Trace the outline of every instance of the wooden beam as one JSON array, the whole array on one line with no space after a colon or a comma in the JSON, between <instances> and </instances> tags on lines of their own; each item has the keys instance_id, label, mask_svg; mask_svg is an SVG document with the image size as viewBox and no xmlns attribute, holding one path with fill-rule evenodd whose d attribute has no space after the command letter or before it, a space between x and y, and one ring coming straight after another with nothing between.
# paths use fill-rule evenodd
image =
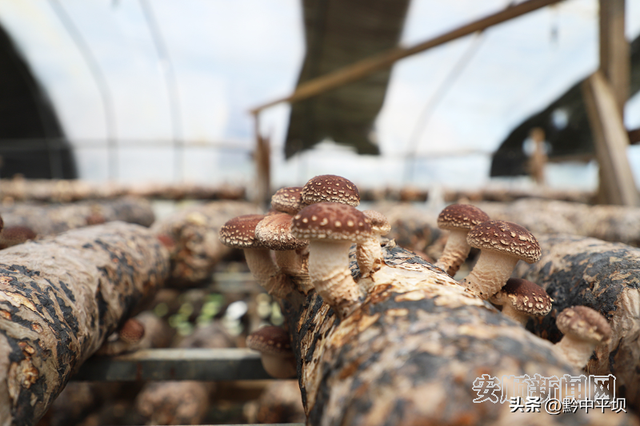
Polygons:
<instances>
[{"instance_id":1,"label":"wooden beam","mask_svg":"<svg viewBox=\"0 0 640 426\"><path fill-rule=\"evenodd\" d=\"M421 43L408 47L398 47L364 59L353 64L330 73L316 78L299 85L293 94L277 99L256 107L249 111L254 114L264 109L282 102L287 102L291 103L306 99L327 91L361 79L379 70L390 67L396 62L401 59L485 29L549 5L557 3L562 0L529 0L467 24Z\"/></svg>"},{"instance_id":2,"label":"wooden beam","mask_svg":"<svg viewBox=\"0 0 640 426\"><path fill-rule=\"evenodd\" d=\"M621 115L624 117L623 110L629 95L630 61L629 50L629 43L625 36L625 0L600 0L600 23L599 27L600 37L600 69L611 86Z\"/></svg>"},{"instance_id":3,"label":"wooden beam","mask_svg":"<svg viewBox=\"0 0 640 426\"><path fill-rule=\"evenodd\" d=\"M639 198L630 165L627 156L627 148L629 144L628 135L623 123L614 92L602 72L598 71L585 80L582 87L587 111L593 132L597 158L600 166L601 185L601 193L605 198L606 203L611 204L633 206L638 205Z\"/></svg>"},{"instance_id":4,"label":"wooden beam","mask_svg":"<svg viewBox=\"0 0 640 426\"><path fill-rule=\"evenodd\" d=\"M270 136L262 136L260 128L259 112L253 112L254 122L254 131L256 144L254 149L255 177L255 184L253 196L253 201L261 207L265 209L269 206L271 194L271 190L270 167L271 163L270 148Z\"/></svg>"},{"instance_id":5,"label":"wooden beam","mask_svg":"<svg viewBox=\"0 0 640 426\"><path fill-rule=\"evenodd\" d=\"M148 349L114 357L98 356L93 357L83 364L79 371L71 380L92 381L130 381L153 380L187 380L210 381L249 380L271 379L262 366L259 353L246 349L229 349L171 348L169 349Z\"/></svg>"},{"instance_id":6,"label":"wooden beam","mask_svg":"<svg viewBox=\"0 0 640 426\"><path fill-rule=\"evenodd\" d=\"M630 144L639 144L640 142L640 128L636 128L638 129L629 130L628 133L629 140Z\"/></svg>"}]
</instances>

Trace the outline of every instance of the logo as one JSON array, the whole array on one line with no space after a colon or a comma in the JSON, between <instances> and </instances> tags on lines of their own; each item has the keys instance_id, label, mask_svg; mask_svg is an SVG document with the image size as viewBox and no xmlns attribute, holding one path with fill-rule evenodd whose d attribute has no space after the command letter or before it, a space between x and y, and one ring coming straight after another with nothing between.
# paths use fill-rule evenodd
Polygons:
<instances>
[{"instance_id":1,"label":"logo","mask_svg":"<svg viewBox=\"0 0 640 426\"><path fill-rule=\"evenodd\" d=\"M578 410L598 410L603 412L607 409L617 413L626 412L626 399L615 397L615 377L611 375L581 375L577 376L563 375L560 379L555 376L547 377L536 374L532 377L528 375L517 376L513 375L500 378L484 374L474 380L472 389L478 395L472 402L477 403L491 402L503 404L508 401L511 412L536 413L543 410L549 414L556 415L563 413L574 413Z\"/></svg>"}]
</instances>

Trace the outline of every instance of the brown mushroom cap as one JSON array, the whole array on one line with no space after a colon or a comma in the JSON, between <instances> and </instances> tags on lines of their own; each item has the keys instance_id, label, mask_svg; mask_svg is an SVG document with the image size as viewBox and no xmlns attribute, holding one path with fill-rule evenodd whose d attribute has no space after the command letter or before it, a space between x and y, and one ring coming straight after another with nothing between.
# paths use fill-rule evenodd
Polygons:
<instances>
[{"instance_id":1,"label":"brown mushroom cap","mask_svg":"<svg viewBox=\"0 0 640 426\"><path fill-rule=\"evenodd\" d=\"M304 206L302 203L302 187L286 187L278 190L271 198L271 204L272 208L280 212L295 214Z\"/></svg>"},{"instance_id":2,"label":"brown mushroom cap","mask_svg":"<svg viewBox=\"0 0 640 426\"><path fill-rule=\"evenodd\" d=\"M386 217L381 213L377 211L373 210L364 210L363 213L365 216L371 223L372 232L377 235L383 236L389 233L391 229L391 225Z\"/></svg>"},{"instance_id":3,"label":"brown mushroom cap","mask_svg":"<svg viewBox=\"0 0 640 426\"><path fill-rule=\"evenodd\" d=\"M4 225L4 223L2 218L0 215L0 233L2 232Z\"/></svg>"},{"instance_id":4,"label":"brown mushroom cap","mask_svg":"<svg viewBox=\"0 0 640 426\"><path fill-rule=\"evenodd\" d=\"M343 177L332 175L320 175L309 180L304 186L301 194L303 203L306 205L323 202L330 202L346 204L354 207L359 205L360 201L360 197L358 189L355 184Z\"/></svg>"},{"instance_id":5,"label":"brown mushroom cap","mask_svg":"<svg viewBox=\"0 0 640 426\"><path fill-rule=\"evenodd\" d=\"M11 226L4 228L0 234L0 249L8 248L9 247L20 244L25 243L26 241L35 239L37 235L31 228L24 226L17 225L15 226Z\"/></svg>"},{"instance_id":6,"label":"brown mushroom cap","mask_svg":"<svg viewBox=\"0 0 640 426\"><path fill-rule=\"evenodd\" d=\"M323 239L361 241L367 238L371 237L371 223L362 212L348 205L328 202L322 202L308 206L301 210L293 219L292 233L296 238L308 240L319 240Z\"/></svg>"},{"instance_id":7,"label":"brown mushroom cap","mask_svg":"<svg viewBox=\"0 0 640 426\"><path fill-rule=\"evenodd\" d=\"M500 292L503 292L516 310L520 311L532 316L543 316L549 313L552 307L552 300L543 288L533 282L519 278L510 278Z\"/></svg>"},{"instance_id":8,"label":"brown mushroom cap","mask_svg":"<svg viewBox=\"0 0 640 426\"><path fill-rule=\"evenodd\" d=\"M483 222L489 221L490 217L480 209L472 205L466 204L452 204L443 209L440 213L437 220L437 224L440 229L449 230L454 230L458 229L465 230L470 230L474 227Z\"/></svg>"},{"instance_id":9,"label":"brown mushroom cap","mask_svg":"<svg viewBox=\"0 0 640 426\"><path fill-rule=\"evenodd\" d=\"M532 264L541 258L541 250L538 241L528 230L521 226L511 222L494 220L490 220L479 224L472 229L467 235L467 243L472 247L478 248L482 250L489 250L509 255L525 261Z\"/></svg>"},{"instance_id":10,"label":"brown mushroom cap","mask_svg":"<svg viewBox=\"0 0 640 426\"><path fill-rule=\"evenodd\" d=\"M122 327L119 331L119 338L123 341L127 343L136 343L140 341L144 337L145 331L143 324L135 318L129 318Z\"/></svg>"},{"instance_id":11,"label":"brown mushroom cap","mask_svg":"<svg viewBox=\"0 0 640 426\"><path fill-rule=\"evenodd\" d=\"M575 306L563 310L556 319L556 324L558 328L564 335L574 339L587 341L595 344L609 340L611 333L611 327L603 316L597 311L591 308L584 306Z\"/></svg>"},{"instance_id":12,"label":"brown mushroom cap","mask_svg":"<svg viewBox=\"0 0 640 426\"><path fill-rule=\"evenodd\" d=\"M242 215L229 220L219 229L219 238L221 242L227 246L235 248L260 248L263 246L255 239L255 229L257 225L266 216L257 214L251 214L249 215Z\"/></svg>"},{"instance_id":13,"label":"brown mushroom cap","mask_svg":"<svg viewBox=\"0 0 640 426\"><path fill-rule=\"evenodd\" d=\"M272 250L295 250L306 246L308 242L297 239L291 234L292 220L293 216L286 213L277 213L266 217L258 223L255 229L255 237L263 246Z\"/></svg>"},{"instance_id":14,"label":"brown mushroom cap","mask_svg":"<svg viewBox=\"0 0 640 426\"><path fill-rule=\"evenodd\" d=\"M289 334L285 330L280 327L274 326L267 326L259 329L247 336L246 343L248 348L267 354L287 356L292 354L292 351Z\"/></svg>"}]
</instances>

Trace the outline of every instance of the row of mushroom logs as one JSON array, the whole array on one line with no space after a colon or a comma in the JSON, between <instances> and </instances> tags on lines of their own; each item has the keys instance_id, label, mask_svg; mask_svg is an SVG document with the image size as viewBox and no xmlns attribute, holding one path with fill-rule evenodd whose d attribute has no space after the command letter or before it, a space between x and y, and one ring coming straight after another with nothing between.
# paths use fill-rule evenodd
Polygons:
<instances>
[{"instance_id":1,"label":"row of mushroom logs","mask_svg":"<svg viewBox=\"0 0 640 426\"><path fill-rule=\"evenodd\" d=\"M360 202L357 187L347 179L331 175L314 177L303 187L282 188L272 198L272 210L265 215L248 215L232 219L220 229L220 240L229 246L244 249L249 268L258 282L273 296L284 299L292 290L292 285L305 295L312 288L344 319L359 306L370 289L356 284L349 269L348 253L352 243L356 243L356 257L361 277L366 277L377 270L384 262L380 246L380 236L389 232L390 226L382 214L374 211L361 211L355 208ZM480 249L480 256L471 273L460 282L470 293L499 307L505 315L524 325L529 316L544 316L551 311L552 301L543 289L531 282L510 277L518 261L535 262L540 258L541 250L534 236L522 226L509 222L492 220L478 208L468 205L451 205L443 210L438 220L438 226L451 231L445 250L436 265L453 276L473 246ZM607 340L606 320L597 312L589 317L590 322L598 315L601 319L597 326L582 326L587 323L584 319L577 320L586 334L597 332L599 344ZM558 342L557 349L575 365L583 369L593 349L583 363L575 355L567 355L565 349L570 344ZM586 352L593 343L581 345ZM254 348L264 351L265 346L261 344ZM271 255L270 250L275 250L275 262Z\"/></svg>"}]
</instances>

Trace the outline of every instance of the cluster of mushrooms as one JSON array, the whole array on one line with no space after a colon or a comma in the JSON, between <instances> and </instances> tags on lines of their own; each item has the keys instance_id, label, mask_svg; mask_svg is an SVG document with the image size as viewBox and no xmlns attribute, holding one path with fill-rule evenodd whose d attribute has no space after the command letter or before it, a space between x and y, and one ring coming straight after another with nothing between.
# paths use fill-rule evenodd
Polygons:
<instances>
[{"instance_id":1,"label":"cluster of mushrooms","mask_svg":"<svg viewBox=\"0 0 640 426\"><path fill-rule=\"evenodd\" d=\"M372 287L371 280L354 281L349 266L349 251L354 243L360 277L368 277L384 265L382 238L392 228L382 213L371 210L358 211L359 195L357 187L347 179L332 175L322 175L311 179L302 187L282 188L273 195L270 210L264 215L244 215L230 220L220 229L219 238L227 246L243 249L248 266L257 281L273 296L284 299L293 290L292 283L303 295L314 289L342 320L356 310ZM470 274L458 282L469 293L496 306L503 314L525 326L530 317L547 315L551 310L553 301L542 287L526 280L510 277L519 259L532 264L541 258L541 249L535 237L523 227L510 222L493 220L474 205L454 204L445 208L438 217L438 227L450 231L444 251L435 266L453 277L469 254L471 247L481 249L478 259ZM585 367L596 346L609 340L611 330L605 318L595 310L584 306L575 306L562 311L555 321L564 338L554 346L570 364L581 369ZM295 377L296 368L288 332L280 327L263 327L247 337L247 346L261 352L264 367L272 376L282 378Z\"/></svg>"}]
</instances>

